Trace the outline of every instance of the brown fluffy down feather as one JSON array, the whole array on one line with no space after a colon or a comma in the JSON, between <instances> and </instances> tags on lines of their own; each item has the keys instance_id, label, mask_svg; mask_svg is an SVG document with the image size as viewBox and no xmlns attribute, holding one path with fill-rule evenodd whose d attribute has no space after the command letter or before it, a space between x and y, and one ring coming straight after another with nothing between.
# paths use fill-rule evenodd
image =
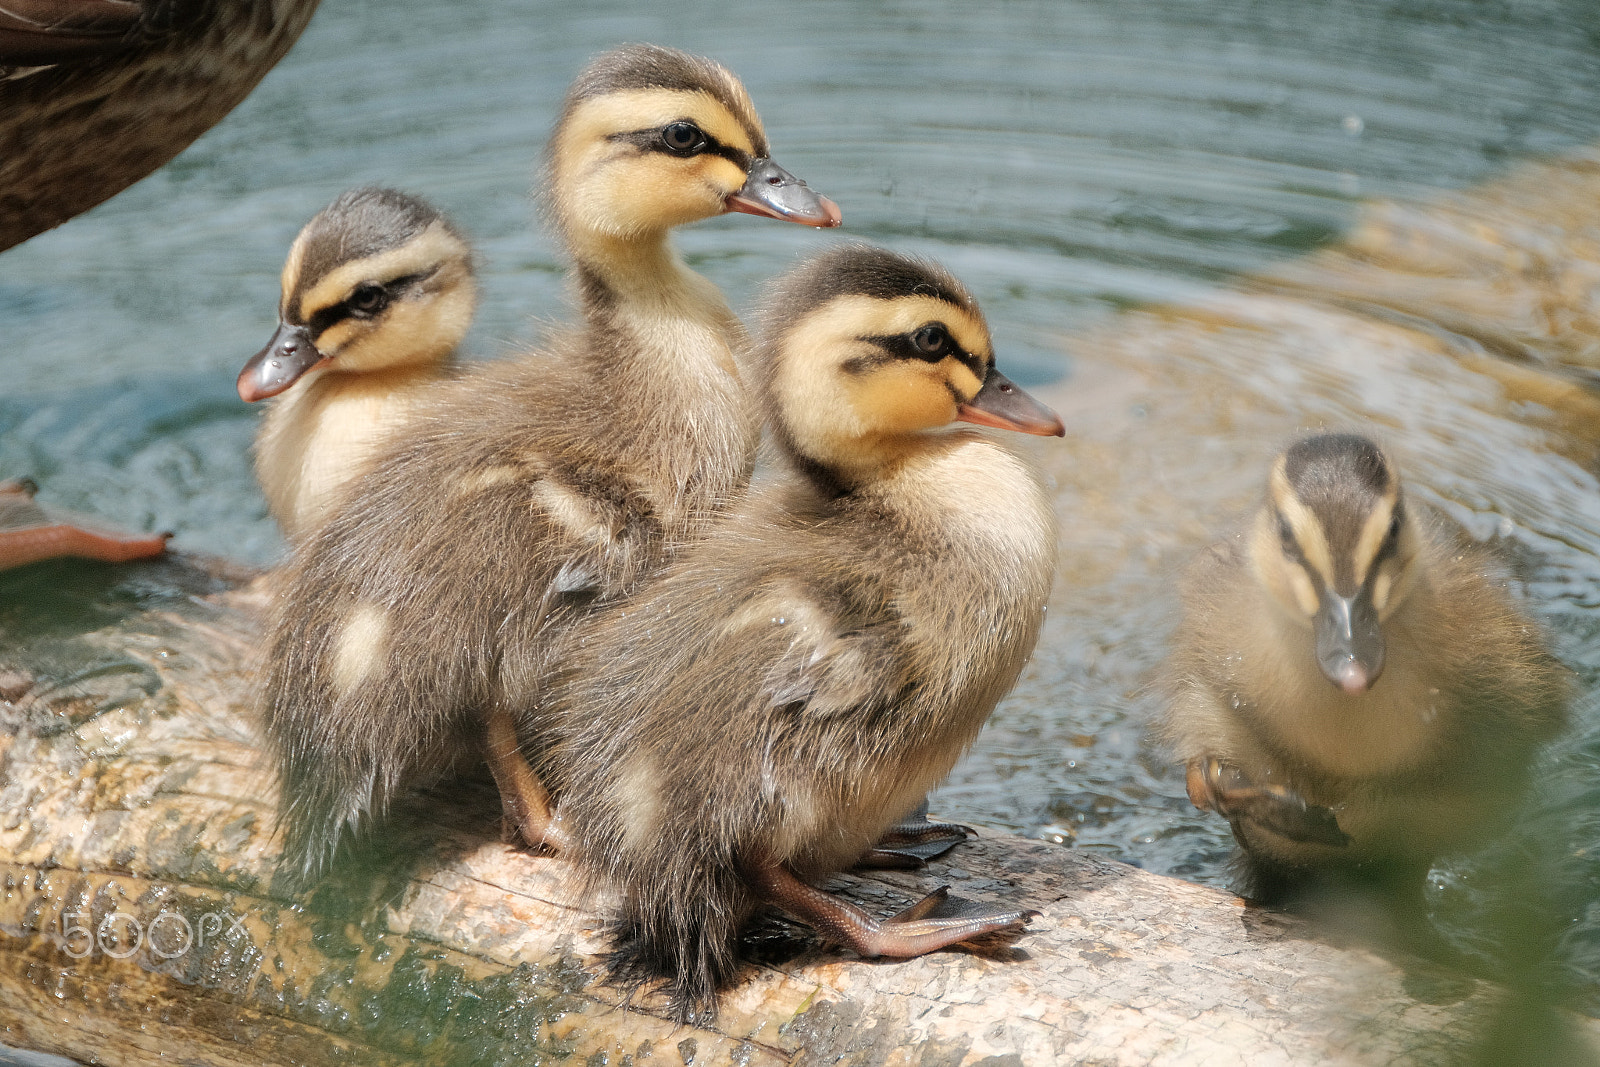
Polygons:
<instances>
[{"instance_id":1,"label":"brown fluffy down feather","mask_svg":"<svg viewBox=\"0 0 1600 1067\"><path fill-rule=\"evenodd\" d=\"M1408 504L1417 541L1416 585L1384 625L1388 666L1370 691L1354 697L1338 692L1317 668L1309 630L1295 625L1252 576L1248 529L1203 553L1187 574L1183 590L1185 613L1167 669L1170 708L1161 732L1183 762L1211 755L1235 763L1256 781L1273 781L1332 811L1352 841L1345 847L1299 842L1244 825L1241 890L1269 899L1317 871L1373 864L1423 872L1437 855L1481 843L1505 817L1525 785L1533 752L1563 726L1570 679L1546 650L1540 629L1517 608L1484 549L1460 543L1433 517Z\"/></svg>"},{"instance_id":2,"label":"brown fluffy down feather","mask_svg":"<svg viewBox=\"0 0 1600 1067\"><path fill-rule=\"evenodd\" d=\"M579 625L560 684L525 719L542 776L560 793L563 817L576 836L574 854L596 884L620 887L626 899L613 932L612 976L629 985L665 979L672 1010L682 1020L710 1009L738 972L738 932L758 902L743 873L749 863L782 863L809 881L848 866L945 775L1013 684L1035 643L1056 564L1054 514L1032 471L1009 451L978 433L930 434L916 454L879 479L844 492L825 472L791 454L786 465L629 603ZM779 296L811 293L826 298L802 269ZM770 336L761 359L774 359Z\"/></svg>"},{"instance_id":3,"label":"brown fluffy down feather","mask_svg":"<svg viewBox=\"0 0 1600 1067\"><path fill-rule=\"evenodd\" d=\"M348 493L336 516L300 547L286 571L278 618L270 638L263 718L278 763L285 851L279 870L292 886L319 876L345 837L381 819L397 794L483 757L485 717L514 700L535 700L559 641L590 604L617 596L666 560L743 491L749 477L759 424L735 366L746 335L718 291L671 252L665 227L642 229L625 240L591 240L557 220L573 251L584 326L533 354L468 369L458 381L442 384ZM606 80L685 78L708 71L732 80L719 66L650 46L630 46L599 60L573 90L579 95L603 92ZM653 201L615 205L618 212L671 208ZM611 147L635 163L667 157ZM705 199L704 182L694 177L686 194ZM556 183L586 179L577 171L553 177ZM584 258L603 245L610 260Z\"/></svg>"},{"instance_id":4,"label":"brown fluffy down feather","mask_svg":"<svg viewBox=\"0 0 1600 1067\"><path fill-rule=\"evenodd\" d=\"M684 389L674 404L643 397L612 349L579 336L539 358L485 368L444 390L398 445L355 485L343 510L300 551L286 576L285 605L270 646L266 722L280 752L286 833L285 871L314 877L332 854L344 829L381 815L400 789L428 782L465 760L480 758L481 712L506 695L536 692L561 633L590 602L615 596L656 566L741 489L747 476L752 433L740 386L732 378ZM387 622L387 636L359 683L339 692L334 668L353 607L374 606ZM590 537L550 514L549 499L583 510L604 537Z\"/></svg>"}]
</instances>

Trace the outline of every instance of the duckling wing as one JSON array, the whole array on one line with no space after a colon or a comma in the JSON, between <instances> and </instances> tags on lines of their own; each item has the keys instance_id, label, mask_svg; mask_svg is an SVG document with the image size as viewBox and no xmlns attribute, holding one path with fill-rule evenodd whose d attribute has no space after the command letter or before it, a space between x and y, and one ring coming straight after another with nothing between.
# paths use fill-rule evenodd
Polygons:
<instances>
[{"instance_id":1,"label":"duckling wing","mask_svg":"<svg viewBox=\"0 0 1600 1067\"><path fill-rule=\"evenodd\" d=\"M808 641L797 641L768 669L764 687L768 705L802 711L810 717L831 717L860 710L880 709L894 702L904 688L907 671L902 650L895 638L898 625L881 622L845 633L827 633Z\"/></svg>"}]
</instances>

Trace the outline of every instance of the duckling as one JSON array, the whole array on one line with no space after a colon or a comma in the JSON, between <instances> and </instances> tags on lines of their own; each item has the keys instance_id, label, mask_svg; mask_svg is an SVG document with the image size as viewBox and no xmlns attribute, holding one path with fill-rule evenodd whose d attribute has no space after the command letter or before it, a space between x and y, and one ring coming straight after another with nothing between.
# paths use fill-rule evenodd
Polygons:
<instances>
[{"instance_id":1,"label":"duckling","mask_svg":"<svg viewBox=\"0 0 1600 1067\"><path fill-rule=\"evenodd\" d=\"M165 552L170 533L147 536L134 536L108 530L92 520L41 507L33 500L38 485L31 479L22 478L0 482L0 571L58 557L75 557L110 562L123 562L160 556Z\"/></svg>"},{"instance_id":2,"label":"duckling","mask_svg":"<svg viewBox=\"0 0 1600 1067\"><path fill-rule=\"evenodd\" d=\"M1456 544L1405 499L1393 463L1371 440L1352 434L1325 434L1302 439L1277 458L1270 472L1267 502L1249 526L1196 560L1183 588L1184 616L1168 666L1171 701L1162 730L1187 768L1187 788L1194 806L1228 817L1241 852L1236 860L1245 894L1266 902L1286 902L1327 872L1366 873L1404 894L1416 894L1436 855L1481 841L1504 816L1526 780L1531 754L1563 724L1568 678L1544 648L1538 629L1512 602L1481 551Z\"/></svg>"},{"instance_id":3,"label":"duckling","mask_svg":"<svg viewBox=\"0 0 1600 1067\"><path fill-rule=\"evenodd\" d=\"M983 433L946 431L956 421L1053 436L1065 433L1060 419L996 371L986 322L968 290L938 266L867 246L842 246L807 263L779 283L769 303L759 361L769 429L783 467L630 601L579 623L561 680L544 703L521 714L540 773L558 793L574 856L594 878L624 890L609 963L614 979L634 983L664 978L674 1016L685 1022L710 1009L736 975L739 928L760 904L776 905L864 956L909 957L975 938L1015 939L1033 913L1018 909L953 911L942 890L882 922L813 885L852 863L948 772L1016 679L1035 643L1055 569L1056 529L1052 507L1030 466Z\"/></svg>"},{"instance_id":4,"label":"duckling","mask_svg":"<svg viewBox=\"0 0 1600 1067\"><path fill-rule=\"evenodd\" d=\"M770 161L766 136L745 89L730 71L709 60L654 46L630 46L598 58L576 79L550 141L548 179L554 221L574 261L583 325L528 356L475 367L455 382L440 385L289 564L282 612L271 637L264 720L278 760L285 853L280 869L293 885L318 875L347 831L376 822L399 792L486 757L503 799L508 832L530 846L560 848L547 793L520 756L510 705L537 693L562 635L591 604L613 598L658 567L746 488L759 428L737 366L747 337L717 288L687 268L667 240L671 227L734 210L820 226L838 225L839 209Z\"/></svg>"},{"instance_id":5,"label":"duckling","mask_svg":"<svg viewBox=\"0 0 1600 1067\"><path fill-rule=\"evenodd\" d=\"M0 8L0 251L54 227L121 191L169 161L239 104L300 36L317 6L317 0L24 0L7 0Z\"/></svg>"},{"instance_id":6,"label":"duckling","mask_svg":"<svg viewBox=\"0 0 1600 1067\"><path fill-rule=\"evenodd\" d=\"M256 439L256 468L270 508L286 537L294 542L323 521L344 487L365 466L380 442L446 372L449 360L470 325L476 300L471 247L458 230L422 199L389 189L365 188L344 193L306 224L291 247L283 272L279 325L270 342L241 369L237 384L241 398L250 403L290 391L271 406Z\"/></svg>"}]
</instances>

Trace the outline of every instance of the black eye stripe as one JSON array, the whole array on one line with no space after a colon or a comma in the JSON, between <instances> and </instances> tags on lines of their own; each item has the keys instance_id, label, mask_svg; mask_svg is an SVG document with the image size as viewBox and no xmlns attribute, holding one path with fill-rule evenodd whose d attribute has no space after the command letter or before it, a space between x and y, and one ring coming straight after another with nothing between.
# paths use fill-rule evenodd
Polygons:
<instances>
[{"instance_id":1,"label":"black eye stripe","mask_svg":"<svg viewBox=\"0 0 1600 1067\"><path fill-rule=\"evenodd\" d=\"M1312 579L1314 584L1320 585L1321 580L1315 569L1310 567L1294 534L1293 527L1279 510L1273 507L1272 514L1275 530L1278 534L1282 549L1285 555L1304 569Z\"/></svg>"},{"instance_id":2,"label":"black eye stripe","mask_svg":"<svg viewBox=\"0 0 1600 1067\"><path fill-rule=\"evenodd\" d=\"M363 282L352 290L352 296L368 285L380 285L387 298L370 316L380 314L397 299L403 298L411 291L437 273L438 265L425 270L398 277L385 283ZM314 340L331 327L355 314L348 297L347 300L323 308L312 314L306 322L306 327Z\"/></svg>"},{"instance_id":3,"label":"black eye stripe","mask_svg":"<svg viewBox=\"0 0 1600 1067\"><path fill-rule=\"evenodd\" d=\"M322 309L312 315L307 322L307 328L314 341L326 330L349 316L349 311L344 304L340 303Z\"/></svg>"},{"instance_id":4,"label":"black eye stripe","mask_svg":"<svg viewBox=\"0 0 1600 1067\"><path fill-rule=\"evenodd\" d=\"M917 360L929 363L937 363L946 358L954 358L973 373L980 383L987 379L988 365L984 359L962 349L953 336L946 331L949 338L948 346L939 352L931 353L924 352L917 348L912 339L913 335L923 328L919 328L909 334L873 336L860 336L857 340L874 345L885 351L891 357L897 359Z\"/></svg>"},{"instance_id":5,"label":"black eye stripe","mask_svg":"<svg viewBox=\"0 0 1600 1067\"><path fill-rule=\"evenodd\" d=\"M661 126L606 135L608 141L631 144L642 151L674 154L662 141L662 136L667 127L686 120L676 120ZM754 156L737 148L723 144L701 128L706 145L693 155L714 155L728 160L747 172L754 161Z\"/></svg>"}]
</instances>

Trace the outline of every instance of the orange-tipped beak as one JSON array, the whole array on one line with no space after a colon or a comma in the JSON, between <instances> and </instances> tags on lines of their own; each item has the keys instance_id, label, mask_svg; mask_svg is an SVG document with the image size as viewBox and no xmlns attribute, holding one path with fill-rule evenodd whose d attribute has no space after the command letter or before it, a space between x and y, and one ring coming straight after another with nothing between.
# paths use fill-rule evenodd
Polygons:
<instances>
[{"instance_id":1,"label":"orange-tipped beak","mask_svg":"<svg viewBox=\"0 0 1600 1067\"><path fill-rule=\"evenodd\" d=\"M1035 399L995 369L991 368L980 391L972 400L958 406L955 420L1042 436L1065 436L1064 423L1055 412Z\"/></svg>"},{"instance_id":2,"label":"orange-tipped beak","mask_svg":"<svg viewBox=\"0 0 1600 1067\"><path fill-rule=\"evenodd\" d=\"M797 178L769 159L758 159L751 165L744 187L727 197L725 202L728 210L788 221L821 228L838 227L842 220L841 212L834 202L810 189L803 180Z\"/></svg>"},{"instance_id":3,"label":"orange-tipped beak","mask_svg":"<svg viewBox=\"0 0 1600 1067\"><path fill-rule=\"evenodd\" d=\"M248 403L275 396L289 388L302 376L327 358L313 344L305 327L281 323L268 345L248 361L238 376L237 386L240 397Z\"/></svg>"}]
</instances>

